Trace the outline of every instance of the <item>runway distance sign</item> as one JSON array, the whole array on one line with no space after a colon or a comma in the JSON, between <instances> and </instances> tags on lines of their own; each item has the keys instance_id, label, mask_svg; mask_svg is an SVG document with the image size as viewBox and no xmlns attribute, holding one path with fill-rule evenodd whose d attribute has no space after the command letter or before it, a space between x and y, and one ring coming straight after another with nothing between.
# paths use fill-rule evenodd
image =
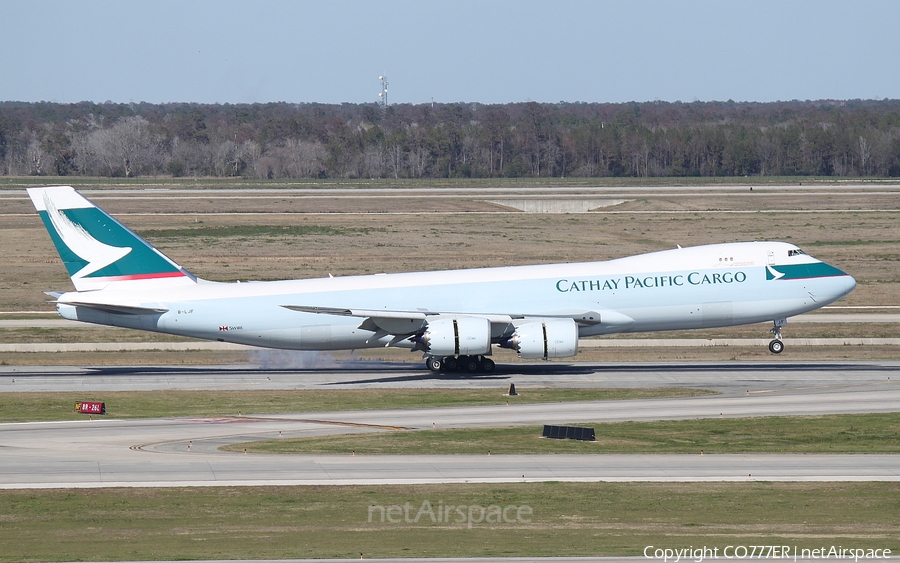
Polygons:
<instances>
[{"instance_id":1,"label":"runway distance sign","mask_svg":"<svg viewBox=\"0 0 900 563\"><path fill-rule=\"evenodd\" d=\"M74 402L74 408L75 412L87 414L106 414L105 403L103 402Z\"/></svg>"}]
</instances>

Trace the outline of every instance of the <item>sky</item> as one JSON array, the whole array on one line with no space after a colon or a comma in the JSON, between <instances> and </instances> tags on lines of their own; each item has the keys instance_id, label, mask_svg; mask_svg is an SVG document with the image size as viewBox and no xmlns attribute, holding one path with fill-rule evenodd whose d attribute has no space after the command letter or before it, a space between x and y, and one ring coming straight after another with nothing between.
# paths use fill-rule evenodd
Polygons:
<instances>
[{"instance_id":1,"label":"sky","mask_svg":"<svg viewBox=\"0 0 900 563\"><path fill-rule=\"evenodd\" d=\"M388 76L388 103L512 102L751 101L900 98L900 1L704 0L516 0L239 1L235 0L0 0L0 101L253 103L270 102L364 103L378 101L380 75Z\"/></svg>"}]
</instances>

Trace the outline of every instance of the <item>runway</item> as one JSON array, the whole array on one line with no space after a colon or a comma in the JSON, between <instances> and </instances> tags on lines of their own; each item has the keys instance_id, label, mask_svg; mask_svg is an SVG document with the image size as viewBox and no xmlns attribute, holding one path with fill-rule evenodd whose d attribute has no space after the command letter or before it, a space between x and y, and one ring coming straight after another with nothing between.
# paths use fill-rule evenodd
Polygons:
<instances>
[{"instance_id":1,"label":"runway","mask_svg":"<svg viewBox=\"0 0 900 563\"><path fill-rule=\"evenodd\" d=\"M805 363L769 362L740 364L671 364L571 365L535 373L530 365L483 377L444 377L417 369L340 369L273 372L228 368L189 370L168 368L109 371L100 377L105 381L137 379L145 387L164 388L174 378L198 388L215 383L216 388L247 388L248 382L264 380L278 388L440 387L492 386L500 391L513 380L524 390L550 382L560 386L678 386L715 388L723 394L703 397L621 401L504 405L467 407L303 413L283 415L141 420L97 419L85 422L0 424L0 488L133 487L175 486L372 484L552 481L807 481L900 480L900 455L637 455L490 455L420 456L289 455L249 455L220 452L218 446L262 439L382 431L388 427L409 429L554 424L570 422L732 417L898 411L900 407L897 363ZM43 380L72 377L46 371L25 375Z\"/></svg>"},{"instance_id":2,"label":"runway","mask_svg":"<svg viewBox=\"0 0 900 563\"><path fill-rule=\"evenodd\" d=\"M759 211L687 205L684 209L634 210L615 209L615 205L650 198L676 199L685 202L708 198L784 200L802 198L810 200L835 199L842 201L850 195L879 201L839 209L797 208L785 201L782 207L766 211L787 214L844 213L874 213L895 212L897 208L884 206L880 199L899 194L897 184L820 184L808 186L795 185L617 186L535 186L499 180L495 184L476 187L373 187L362 181L348 188L333 182L285 184L277 188L224 187L186 188L167 183L136 186L122 185L115 189L80 189L84 194L100 204L115 205L122 201L152 201L155 208L164 202L165 209L117 212L120 217L147 215L185 215L184 205L191 207L190 214L219 215L315 215L320 213L355 215L437 215L462 213L495 215L530 213L580 213L677 215L692 214L700 210L708 214L745 214ZM23 189L0 190L0 201L5 201L7 209L0 216L11 217L31 215L30 203ZM374 199L403 203L391 208L370 209L365 203ZM197 209L195 204L212 202L237 208L227 210ZM270 209L270 204L290 199L293 205L288 208ZM309 208L336 202L347 204L318 211Z\"/></svg>"},{"instance_id":3,"label":"runway","mask_svg":"<svg viewBox=\"0 0 900 563\"><path fill-rule=\"evenodd\" d=\"M0 366L0 392L107 391L147 391L176 389L227 390L410 388L494 388L503 393L511 382L521 391L529 387L620 388L647 387L685 387L711 389L728 396L750 393L840 393L849 390L880 390L900 380L900 361L867 361L807 362L776 359L769 361L739 362L598 363L580 362L498 363L497 369L490 374L431 373L418 363L335 360L329 353L294 352L260 349L256 365L182 366L178 365L81 367L49 366Z\"/></svg>"}]
</instances>

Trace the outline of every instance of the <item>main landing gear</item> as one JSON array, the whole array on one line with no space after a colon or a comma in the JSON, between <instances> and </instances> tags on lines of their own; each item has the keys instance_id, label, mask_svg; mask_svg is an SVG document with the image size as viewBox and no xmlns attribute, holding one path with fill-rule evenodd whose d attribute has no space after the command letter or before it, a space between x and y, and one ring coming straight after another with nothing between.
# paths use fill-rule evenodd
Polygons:
<instances>
[{"instance_id":1,"label":"main landing gear","mask_svg":"<svg viewBox=\"0 0 900 563\"><path fill-rule=\"evenodd\" d=\"M492 360L480 355L478 356L426 356L425 361L427 368L434 372L446 371L444 372L460 371L472 373L481 372L490 372L494 370L495 364Z\"/></svg>"},{"instance_id":2,"label":"main landing gear","mask_svg":"<svg viewBox=\"0 0 900 563\"><path fill-rule=\"evenodd\" d=\"M774 339L768 343L769 351L774 354L780 354L785 348L782 337L781 328L787 323L787 319L779 319L774 321L774 326L770 330L774 335Z\"/></svg>"}]
</instances>

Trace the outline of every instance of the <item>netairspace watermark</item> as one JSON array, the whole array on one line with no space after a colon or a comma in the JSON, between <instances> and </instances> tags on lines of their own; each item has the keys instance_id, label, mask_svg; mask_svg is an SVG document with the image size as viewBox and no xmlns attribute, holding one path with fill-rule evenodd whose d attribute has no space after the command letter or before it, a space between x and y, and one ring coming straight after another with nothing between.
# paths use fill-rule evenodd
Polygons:
<instances>
[{"instance_id":1,"label":"netairspace watermark","mask_svg":"<svg viewBox=\"0 0 900 563\"><path fill-rule=\"evenodd\" d=\"M774 545L731 545L724 548L710 547L664 548L651 545L644 548L643 554L646 559L660 560L664 563L694 562L701 563L707 559L746 560L776 559L785 560L852 560L856 563L862 560L878 560L891 559L891 549L861 548L846 548L842 546L824 546L817 548L800 548L796 546Z\"/></svg>"},{"instance_id":2,"label":"netairspace watermark","mask_svg":"<svg viewBox=\"0 0 900 563\"><path fill-rule=\"evenodd\" d=\"M508 505L504 506L494 505L484 506L475 504L467 505L446 504L441 499L435 504L426 499L417 507L408 502L402 505L369 505L368 510L368 523L415 524L421 523L448 524L464 524L469 528L482 524L529 524L533 515L533 508L527 505Z\"/></svg>"}]
</instances>

